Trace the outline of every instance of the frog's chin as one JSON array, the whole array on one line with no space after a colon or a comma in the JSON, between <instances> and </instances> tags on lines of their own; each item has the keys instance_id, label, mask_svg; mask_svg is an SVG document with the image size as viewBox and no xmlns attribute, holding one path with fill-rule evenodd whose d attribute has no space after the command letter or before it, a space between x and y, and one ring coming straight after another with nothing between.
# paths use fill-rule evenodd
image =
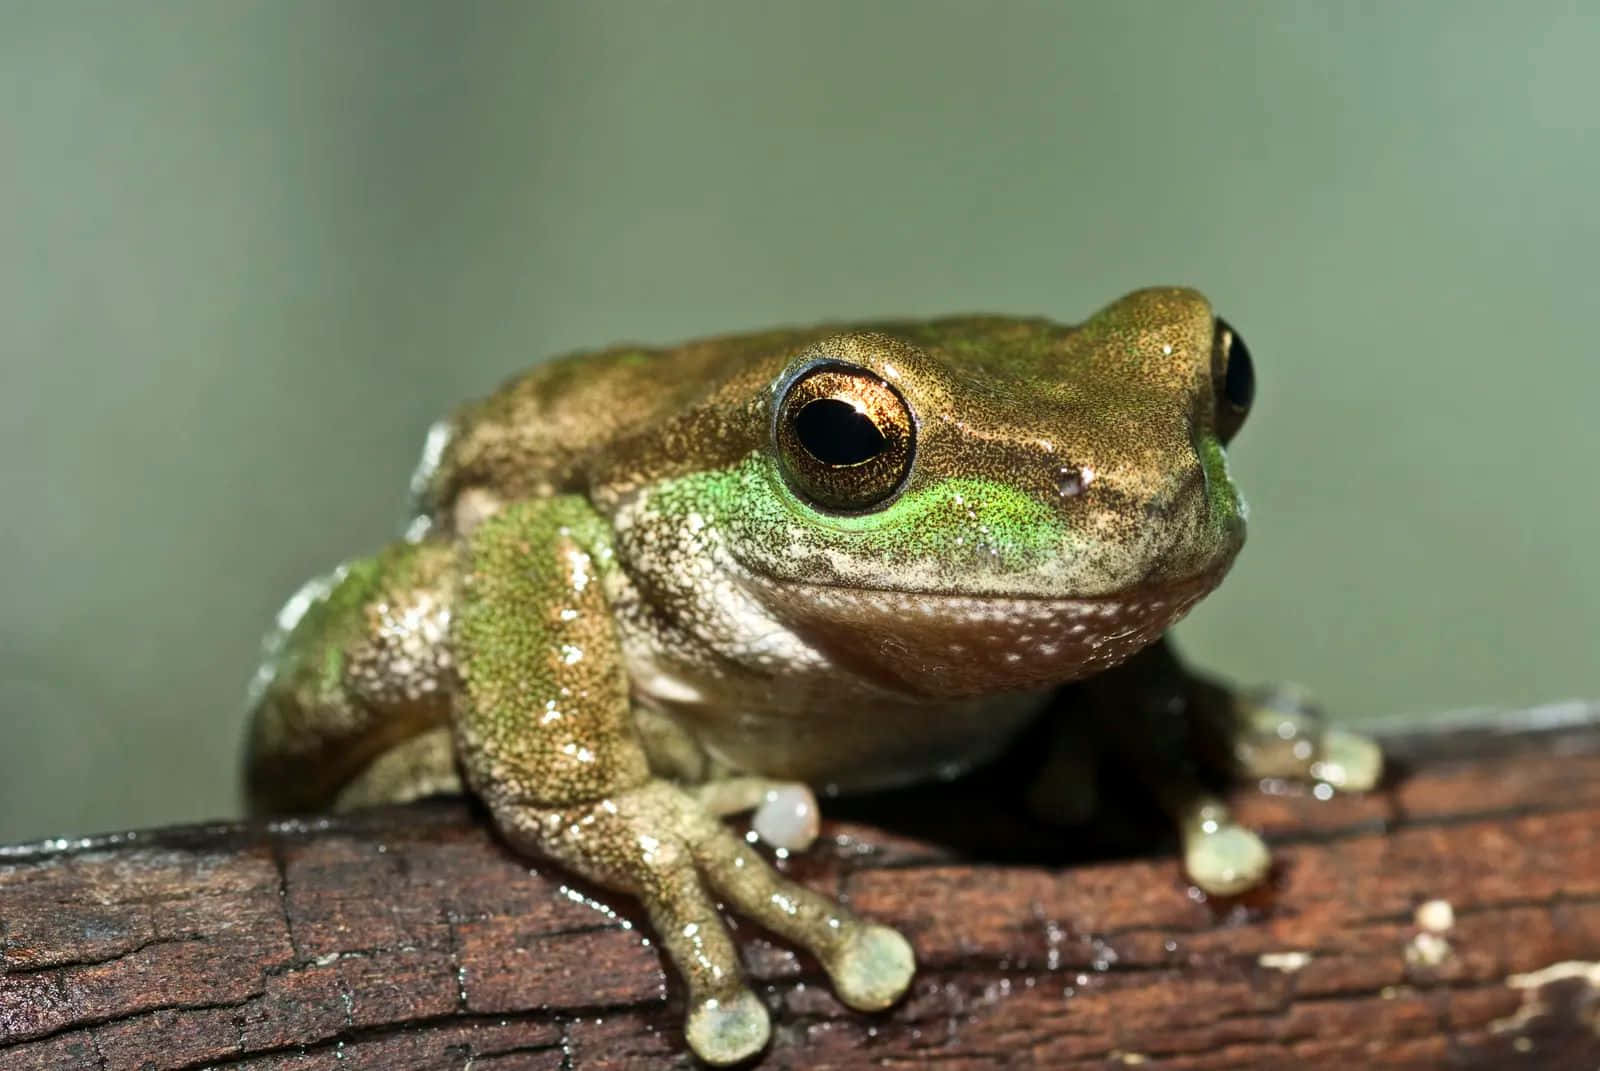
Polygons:
<instances>
[{"instance_id":1,"label":"frog's chin","mask_svg":"<svg viewBox=\"0 0 1600 1071\"><path fill-rule=\"evenodd\" d=\"M1229 562L1178 580L1142 584L1122 592L1084 597L903 591L771 580L763 598L770 610L846 669L898 690L926 696L959 697L1042 688L1086 677L1119 663L1151 643L1221 581Z\"/></svg>"}]
</instances>

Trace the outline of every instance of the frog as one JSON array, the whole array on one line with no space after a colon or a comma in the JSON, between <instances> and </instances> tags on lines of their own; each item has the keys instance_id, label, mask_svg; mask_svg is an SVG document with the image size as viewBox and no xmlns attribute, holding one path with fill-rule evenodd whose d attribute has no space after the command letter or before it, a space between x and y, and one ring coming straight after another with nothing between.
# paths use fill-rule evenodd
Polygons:
<instances>
[{"instance_id":1,"label":"frog","mask_svg":"<svg viewBox=\"0 0 1600 1071\"><path fill-rule=\"evenodd\" d=\"M1235 820L1217 785L1270 777L1359 792L1379 782L1383 755L1371 738L1332 726L1302 690L1237 688L1191 669L1176 656L1168 630L1223 579L1244 543L1247 507L1229 471L1227 450L1254 403L1254 361L1240 334L1193 288L1152 287L1124 295L1077 324L1017 316L971 315L774 329L658 347L620 346L541 362L433 427L411 485L414 507L403 537L304 586L281 611L252 690L244 781L251 811L267 814L349 809L454 792L475 796L510 851L554 864L639 905L682 984L686 1045L709 1065L740 1063L767 1046L772 1019L748 983L718 903L814 956L844 1004L867 1013L891 1007L912 984L916 956L906 937L779 873L767 852L804 851L818 835L818 799L951 778L985 764L1041 725L1051 740L1029 802L1064 825L1093 815L1097 769L1111 756L1172 821L1188 879L1207 894L1237 895L1267 878L1272 858L1261 837ZM749 812L751 834L728 821Z\"/></svg>"}]
</instances>

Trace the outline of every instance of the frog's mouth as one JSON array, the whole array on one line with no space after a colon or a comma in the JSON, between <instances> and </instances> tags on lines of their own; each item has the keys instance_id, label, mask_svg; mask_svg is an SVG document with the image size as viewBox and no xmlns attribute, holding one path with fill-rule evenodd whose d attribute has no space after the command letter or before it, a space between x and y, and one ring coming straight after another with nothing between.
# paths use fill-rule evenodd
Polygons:
<instances>
[{"instance_id":1,"label":"frog's mouth","mask_svg":"<svg viewBox=\"0 0 1600 1071\"><path fill-rule=\"evenodd\" d=\"M1081 597L933 593L751 578L752 591L775 616L843 667L897 690L923 696L947 698L1036 689L1082 678L1112 667L1156 640L1220 582L1232 560L1176 581L1140 585L1119 593Z\"/></svg>"}]
</instances>

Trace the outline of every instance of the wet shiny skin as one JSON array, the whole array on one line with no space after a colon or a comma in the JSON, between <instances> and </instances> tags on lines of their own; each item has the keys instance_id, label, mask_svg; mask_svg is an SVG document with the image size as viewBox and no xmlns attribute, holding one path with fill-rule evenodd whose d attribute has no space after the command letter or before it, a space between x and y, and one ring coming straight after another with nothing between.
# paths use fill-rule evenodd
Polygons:
<instances>
[{"instance_id":1,"label":"wet shiny skin","mask_svg":"<svg viewBox=\"0 0 1600 1071\"><path fill-rule=\"evenodd\" d=\"M1139 776L1179 825L1189 874L1210 891L1237 892L1265 874L1267 849L1200 786L1208 766L1247 776L1305 777L1352 789L1374 782L1382 762L1365 739L1322 729L1303 696L1242 697L1182 669L1161 634L1221 579L1244 540L1244 505L1228 475L1224 447L1248 409L1248 355L1196 292L1160 288L1129 295L1077 326L991 316L775 331L658 349L621 348L543 364L455 415L431 434L415 483L419 513L405 540L305 588L285 611L256 684L247 779L254 806L267 811L358 805L465 788L483 799L509 844L639 899L687 987L687 1043L704 1060L728 1064L761 1049L771 1032L766 1007L748 990L715 900L814 953L845 1002L866 1011L891 1005L912 981L913 951L901 936L781 877L719 818L750 809L768 843L799 851L816 835L816 787L847 791L946 775L996 754L1024 725L1046 717L1061 730L1037 801L1090 800L1097 754L1108 754Z\"/></svg>"}]
</instances>

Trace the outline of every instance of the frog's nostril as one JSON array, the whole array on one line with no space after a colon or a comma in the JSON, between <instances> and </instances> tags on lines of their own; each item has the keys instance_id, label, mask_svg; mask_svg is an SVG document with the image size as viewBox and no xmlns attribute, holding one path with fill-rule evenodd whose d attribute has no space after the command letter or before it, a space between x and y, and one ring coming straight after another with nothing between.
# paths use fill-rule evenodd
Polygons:
<instances>
[{"instance_id":1,"label":"frog's nostril","mask_svg":"<svg viewBox=\"0 0 1600 1071\"><path fill-rule=\"evenodd\" d=\"M1089 466L1062 466L1057 469L1055 476L1055 484L1058 494L1064 498L1076 497L1084 492L1094 480L1096 476L1095 470Z\"/></svg>"}]
</instances>

